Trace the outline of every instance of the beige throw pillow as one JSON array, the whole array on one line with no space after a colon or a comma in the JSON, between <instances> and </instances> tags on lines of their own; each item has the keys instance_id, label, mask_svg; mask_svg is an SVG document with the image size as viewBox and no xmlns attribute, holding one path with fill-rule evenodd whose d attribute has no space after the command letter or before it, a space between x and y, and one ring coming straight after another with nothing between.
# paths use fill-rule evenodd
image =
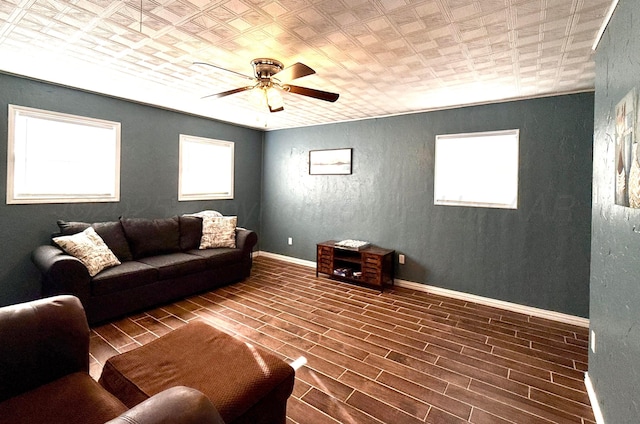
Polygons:
<instances>
[{"instance_id":1,"label":"beige throw pillow","mask_svg":"<svg viewBox=\"0 0 640 424\"><path fill-rule=\"evenodd\" d=\"M92 227L89 227L83 231L69 236L62 236L53 238L53 241L67 253L77 258L85 265L89 272L90 276L94 276L102 270L106 268L121 264L118 259Z\"/></svg>"},{"instance_id":2,"label":"beige throw pillow","mask_svg":"<svg viewBox=\"0 0 640 424\"><path fill-rule=\"evenodd\" d=\"M203 216L203 221L202 234L199 248L204 249L221 247L236 248L236 235L235 231L237 223L237 216L225 217L221 217Z\"/></svg>"}]
</instances>

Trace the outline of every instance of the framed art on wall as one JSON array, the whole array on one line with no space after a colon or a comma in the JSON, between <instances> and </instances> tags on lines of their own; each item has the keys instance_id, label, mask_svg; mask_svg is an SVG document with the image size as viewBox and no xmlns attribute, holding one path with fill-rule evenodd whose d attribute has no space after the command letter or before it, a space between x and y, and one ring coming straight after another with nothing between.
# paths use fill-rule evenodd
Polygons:
<instances>
[{"instance_id":1,"label":"framed art on wall","mask_svg":"<svg viewBox=\"0 0 640 424\"><path fill-rule=\"evenodd\" d=\"M640 208L640 161L638 157L638 138L636 133L637 117L637 92L634 87L616 106L615 111L616 122L615 127L615 193L614 200L617 205L635 208Z\"/></svg>"},{"instance_id":2,"label":"framed art on wall","mask_svg":"<svg viewBox=\"0 0 640 424\"><path fill-rule=\"evenodd\" d=\"M339 149L313 150L309 152L309 175L348 175L352 173L352 148L343 148Z\"/></svg>"}]
</instances>

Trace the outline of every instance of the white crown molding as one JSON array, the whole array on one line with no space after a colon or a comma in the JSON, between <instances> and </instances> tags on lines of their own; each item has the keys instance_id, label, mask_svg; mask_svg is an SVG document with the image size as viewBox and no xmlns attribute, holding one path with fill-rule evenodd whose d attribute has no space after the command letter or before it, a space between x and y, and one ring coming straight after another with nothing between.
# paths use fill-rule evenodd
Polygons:
<instances>
[{"instance_id":1,"label":"white crown molding","mask_svg":"<svg viewBox=\"0 0 640 424\"><path fill-rule=\"evenodd\" d=\"M592 51L596 50L605 31L620 0L613 0L611 5L597 34L592 47Z\"/></svg>"},{"instance_id":2,"label":"white crown molding","mask_svg":"<svg viewBox=\"0 0 640 424\"><path fill-rule=\"evenodd\" d=\"M493 307L555 321L587 328L589 327L589 319L553 311L546 310L528 306L465 293L396 278L394 282L397 286L434 294L440 295ZM263 256L312 268L316 268L316 262L291 257L262 251L258 251L254 256Z\"/></svg>"}]
</instances>

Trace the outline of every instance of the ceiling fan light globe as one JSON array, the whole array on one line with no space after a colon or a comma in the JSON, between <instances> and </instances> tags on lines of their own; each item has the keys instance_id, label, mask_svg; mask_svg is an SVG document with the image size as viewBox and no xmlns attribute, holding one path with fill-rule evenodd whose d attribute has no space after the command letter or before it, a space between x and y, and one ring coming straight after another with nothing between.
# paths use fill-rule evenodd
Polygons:
<instances>
[{"instance_id":1,"label":"ceiling fan light globe","mask_svg":"<svg viewBox=\"0 0 640 424\"><path fill-rule=\"evenodd\" d=\"M278 90L272 87L266 89L266 96L268 105L271 111L278 111L283 110L284 104L282 96Z\"/></svg>"},{"instance_id":2,"label":"ceiling fan light globe","mask_svg":"<svg viewBox=\"0 0 640 424\"><path fill-rule=\"evenodd\" d=\"M261 88L257 88L249 92L249 98L251 103L258 108L262 109L266 109L268 106L267 98L266 94L265 89Z\"/></svg>"}]
</instances>

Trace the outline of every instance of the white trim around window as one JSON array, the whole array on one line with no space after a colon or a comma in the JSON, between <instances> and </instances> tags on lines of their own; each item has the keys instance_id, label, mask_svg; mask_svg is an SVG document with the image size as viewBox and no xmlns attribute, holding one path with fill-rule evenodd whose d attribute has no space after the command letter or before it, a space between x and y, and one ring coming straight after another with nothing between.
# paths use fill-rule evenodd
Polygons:
<instances>
[{"instance_id":1,"label":"white trim around window","mask_svg":"<svg viewBox=\"0 0 640 424\"><path fill-rule=\"evenodd\" d=\"M178 201L234 199L234 146L233 142L181 134L179 142L179 176Z\"/></svg>"},{"instance_id":2,"label":"white trim around window","mask_svg":"<svg viewBox=\"0 0 640 424\"><path fill-rule=\"evenodd\" d=\"M9 105L8 109L7 204L69 203L86 202L116 202L120 200L120 149L121 123L13 105Z\"/></svg>"},{"instance_id":3,"label":"white trim around window","mask_svg":"<svg viewBox=\"0 0 640 424\"><path fill-rule=\"evenodd\" d=\"M516 209L518 205L519 141L519 129L461 134L437 135L435 143L434 190L434 205Z\"/></svg>"}]
</instances>

